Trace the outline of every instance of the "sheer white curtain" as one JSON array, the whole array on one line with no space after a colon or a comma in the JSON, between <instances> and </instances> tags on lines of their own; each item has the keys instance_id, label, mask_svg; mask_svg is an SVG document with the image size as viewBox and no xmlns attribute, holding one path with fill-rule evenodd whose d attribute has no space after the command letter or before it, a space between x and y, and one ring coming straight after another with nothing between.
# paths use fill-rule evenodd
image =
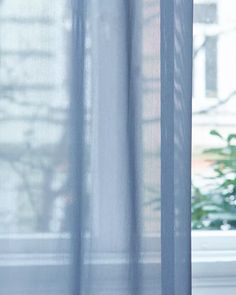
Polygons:
<instances>
[{"instance_id":1,"label":"sheer white curtain","mask_svg":"<svg viewBox=\"0 0 236 295\"><path fill-rule=\"evenodd\" d=\"M1 182L0 203L0 294L57 294L69 295L82 294L137 295L141 294L186 295L191 294L190 235L190 182L191 98L191 50L192 4L187 0L123 0L52 0L1 0L0 5L0 56L1 60L0 79L0 178Z\"/></svg>"}]
</instances>

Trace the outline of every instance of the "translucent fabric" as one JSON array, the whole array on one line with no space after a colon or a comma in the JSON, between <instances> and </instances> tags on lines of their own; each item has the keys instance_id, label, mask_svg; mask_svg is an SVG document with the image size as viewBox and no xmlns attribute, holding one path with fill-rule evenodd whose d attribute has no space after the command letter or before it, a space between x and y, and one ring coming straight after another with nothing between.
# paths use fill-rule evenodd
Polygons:
<instances>
[{"instance_id":1,"label":"translucent fabric","mask_svg":"<svg viewBox=\"0 0 236 295\"><path fill-rule=\"evenodd\" d=\"M168 292L166 275L170 269L175 274L171 282L172 286L178 267L185 267L183 279L190 273L189 243L181 251L181 242L188 241L189 218L188 195L190 166L188 156L178 172L187 171L184 185L178 176L175 181L169 169L178 156L183 157L183 153L175 149L174 134L181 140L176 145L185 144L184 153L190 155L188 132L182 138L178 128L182 126L181 113L189 124L190 104L179 111L176 105L171 110L164 104L164 112L174 118L173 109L179 122L173 134L172 125L166 125L166 115L161 123L160 95L161 76L160 63L160 0L138 0L134 1L108 0L1 0L0 5L0 162L0 295L30 294L51 295L106 295L134 295L181 294ZM161 159L164 171L162 182L162 192L167 199L164 203L163 220L167 221L167 232L161 222ZM164 140L165 145L163 150L170 151L169 155L160 152L161 142L161 124L171 131ZM162 37L165 45L174 47L164 32L167 28L174 38L174 28L164 23ZM161 237L164 232L163 249L165 271L161 282ZM165 70L163 87L169 86L174 90L174 79L168 81ZM173 67L175 56L163 52L163 56ZM168 135L173 139L173 150L168 148ZM181 217L175 217L170 209L174 206ZM164 98L174 106L172 101L163 88ZM183 72L177 61L176 77ZM163 16L171 0L163 4ZM183 286L190 286L189 274ZM190 288L182 288L181 295L189 295L184 291ZM167 261L171 259L174 252L174 259L168 267ZM191 52L191 46L189 41L186 52ZM170 20L175 20L170 9ZM175 227L179 221L183 228ZM166 165L169 156L171 165ZM183 83L176 78L177 85ZM189 97L191 86L186 92ZM173 183L174 195L170 189ZM191 63L186 66L191 70Z\"/></svg>"},{"instance_id":2,"label":"translucent fabric","mask_svg":"<svg viewBox=\"0 0 236 295\"><path fill-rule=\"evenodd\" d=\"M3 0L0 5L0 55L1 59L0 78L1 93L0 112L0 177L1 181L0 206L0 294L7 294L140 294L155 284L156 291L160 290L160 273L158 265L146 273L140 263L149 264L149 241L155 234L157 239L160 228L160 142L159 121L160 113L159 80L159 5L157 1L136 1L134 8L121 1L89 1ZM151 250L160 250L158 241ZM154 282L149 283L151 276Z\"/></svg>"}]
</instances>

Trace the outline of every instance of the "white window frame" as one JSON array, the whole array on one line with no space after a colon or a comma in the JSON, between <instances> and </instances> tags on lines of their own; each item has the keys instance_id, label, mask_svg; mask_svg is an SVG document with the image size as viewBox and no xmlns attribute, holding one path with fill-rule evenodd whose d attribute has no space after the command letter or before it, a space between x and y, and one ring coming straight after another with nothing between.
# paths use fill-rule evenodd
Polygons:
<instances>
[{"instance_id":1,"label":"white window frame","mask_svg":"<svg viewBox=\"0 0 236 295\"><path fill-rule=\"evenodd\" d=\"M219 295L221 294L234 295L236 291L236 283L235 279L236 273L236 235L235 231L193 231L192 236L192 256L193 278L193 295L205 295L210 294Z\"/></svg>"},{"instance_id":2,"label":"white window frame","mask_svg":"<svg viewBox=\"0 0 236 295\"><path fill-rule=\"evenodd\" d=\"M69 236L66 234L20 234L18 235L1 235L0 238L0 276L1 287L4 287L4 283L1 279L5 275L14 267L17 269L17 275L21 272L22 284L30 272L37 273L38 279L43 281L49 277L53 283L53 277L57 277L55 283L50 285L50 292L58 292L65 288L63 281L65 282L66 269L69 262L68 252L69 242ZM224 293L228 295L234 295L236 288L236 233L233 231L194 231L192 234L192 239L193 295L201 295L212 294L216 295ZM100 253L94 256L91 262L95 268L96 279L98 280L98 288L105 284L112 293L122 287L122 271L126 260L121 255L113 253L105 254ZM157 236L149 237L148 244L152 246L152 250L143 259L146 269L145 273L152 284L156 282L155 271L160 265L160 253L159 256L156 247L160 242ZM13 285L19 292L20 281L17 279ZM28 249L28 254L22 254L25 249ZM59 251L57 253L53 252L55 248ZM114 280L117 282L114 289ZM57 279L61 276L61 280ZM107 276L109 273L111 277Z\"/></svg>"}]
</instances>

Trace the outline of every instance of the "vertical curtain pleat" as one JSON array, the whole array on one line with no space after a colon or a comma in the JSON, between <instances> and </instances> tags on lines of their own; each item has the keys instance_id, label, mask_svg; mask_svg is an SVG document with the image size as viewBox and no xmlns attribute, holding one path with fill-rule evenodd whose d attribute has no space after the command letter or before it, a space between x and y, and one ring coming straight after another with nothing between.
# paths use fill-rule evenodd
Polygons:
<instances>
[{"instance_id":1,"label":"vertical curtain pleat","mask_svg":"<svg viewBox=\"0 0 236 295\"><path fill-rule=\"evenodd\" d=\"M85 159L85 120L86 116L85 99L85 53L86 31L86 1L82 0L72 1L71 10L71 19L72 23L71 38L71 43L70 70L71 74L70 79L71 83L70 88L71 92L70 107L70 173L69 178L71 189L72 204L71 211L71 231L72 245L71 262L72 266L71 273L72 278L71 282L72 286L71 290L73 295L77 295L84 294L83 290L84 284L83 280L85 256L84 242L85 228L85 201L85 188L86 182Z\"/></svg>"},{"instance_id":2,"label":"vertical curtain pleat","mask_svg":"<svg viewBox=\"0 0 236 295\"><path fill-rule=\"evenodd\" d=\"M142 286L141 251L141 238L142 233L141 226L141 200L142 180L141 163L140 159L142 156L142 137L141 122L142 110L141 95L142 87L141 82L142 70L141 39L142 32L140 23L141 19L142 5L141 1L131 1L124 1L124 13L126 17L126 22L127 70L127 143L128 165L129 187L129 196L130 202L129 206L130 210L130 246L129 250L130 260L130 276L131 274L130 284L131 294L136 294L138 295L143 293Z\"/></svg>"},{"instance_id":3,"label":"vertical curtain pleat","mask_svg":"<svg viewBox=\"0 0 236 295\"><path fill-rule=\"evenodd\" d=\"M161 218L162 224L162 291L164 295L183 294L191 294L191 111L192 89L192 34L193 12L193 5L192 1L185 1L163 0L161 3L161 131L161 182L162 214Z\"/></svg>"}]
</instances>

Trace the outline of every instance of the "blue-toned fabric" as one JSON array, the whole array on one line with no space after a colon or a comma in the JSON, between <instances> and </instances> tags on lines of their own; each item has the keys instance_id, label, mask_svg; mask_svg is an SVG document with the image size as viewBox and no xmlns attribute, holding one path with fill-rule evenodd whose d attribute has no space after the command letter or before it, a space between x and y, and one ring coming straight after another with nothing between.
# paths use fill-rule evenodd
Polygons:
<instances>
[{"instance_id":1,"label":"blue-toned fabric","mask_svg":"<svg viewBox=\"0 0 236 295\"><path fill-rule=\"evenodd\" d=\"M138 0L1 0L0 8L0 194L0 295L189 295L190 278L189 217L190 154L191 70L191 32L185 25L191 26L191 2L186 0L176 1Z\"/></svg>"}]
</instances>

